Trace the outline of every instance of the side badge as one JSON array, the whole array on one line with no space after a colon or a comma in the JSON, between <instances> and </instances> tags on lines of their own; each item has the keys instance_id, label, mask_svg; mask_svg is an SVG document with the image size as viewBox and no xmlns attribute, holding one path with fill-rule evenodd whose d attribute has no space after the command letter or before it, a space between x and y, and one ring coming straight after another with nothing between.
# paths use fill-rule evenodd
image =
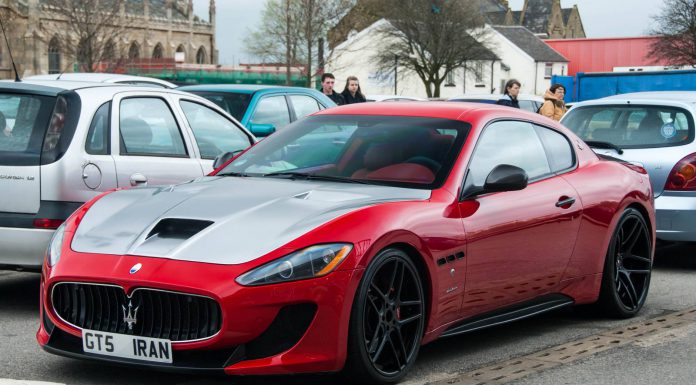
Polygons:
<instances>
[{"instance_id":1,"label":"side badge","mask_svg":"<svg viewBox=\"0 0 696 385\"><path fill-rule=\"evenodd\" d=\"M130 274L134 274L139 271L142 267L142 265L141 263L137 263L132 267L131 268L129 272Z\"/></svg>"}]
</instances>

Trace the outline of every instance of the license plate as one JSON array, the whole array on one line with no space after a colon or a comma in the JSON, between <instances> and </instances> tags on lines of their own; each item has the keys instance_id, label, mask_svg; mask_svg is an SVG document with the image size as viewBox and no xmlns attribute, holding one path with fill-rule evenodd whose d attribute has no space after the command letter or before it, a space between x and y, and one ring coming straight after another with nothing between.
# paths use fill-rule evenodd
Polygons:
<instances>
[{"instance_id":1,"label":"license plate","mask_svg":"<svg viewBox=\"0 0 696 385\"><path fill-rule=\"evenodd\" d=\"M89 330L82 330L83 352L88 353L125 358L143 361L163 363L172 363L172 349L170 340L111 333Z\"/></svg>"}]
</instances>

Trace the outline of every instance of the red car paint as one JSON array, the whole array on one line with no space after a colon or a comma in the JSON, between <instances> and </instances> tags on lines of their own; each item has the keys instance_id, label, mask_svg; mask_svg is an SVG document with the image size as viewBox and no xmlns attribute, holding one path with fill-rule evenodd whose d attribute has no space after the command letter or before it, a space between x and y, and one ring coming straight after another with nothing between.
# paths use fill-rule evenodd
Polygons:
<instances>
[{"instance_id":1,"label":"red car paint","mask_svg":"<svg viewBox=\"0 0 696 385\"><path fill-rule=\"evenodd\" d=\"M41 282L41 308L56 327L76 337L82 333L56 317L49 299L52 288L58 281L108 283L122 286L127 293L138 286L209 296L221 304L223 325L220 333L204 341L172 344L174 351L213 349L239 345L255 339L267 329L283 305L309 302L317 305L317 312L307 331L297 344L286 351L271 357L242 361L223 368L230 375L278 374L339 371L345 363L351 309L355 293L365 269L380 250L397 244L418 260L425 283L427 319L422 343L431 342L455 322L548 293L562 293L573 298L576 304L591 303L597 299L605 255L612 231L623 209L632 205L644 212L654 237L654 219L650 184L647 176L615 162L600 160L590 148L564 127L540 116L508 108L476 104L422 103L393 103L374 106L351 105L322 111L317 115L348 114L416 116L445 118L469 122L472 128L446 181L427 201L394 202L369 206L339 217L269 253L249 262L237 265L219 265L134 256L86 254L72 251L69 246L81 218L94 202L89 202L68 220L60 263L51 268L44 263ZM567 173L533 183L523 190L488 194L460 202L458 198L473 149L484 127L495 119L515 119L532 122L557 130L569 138L576 152L577 167ZM335 271L322 278L246 288L234 282L238 275L309 245L347 241L355 246L350 254ZM45 346L50 336L42 322L37 334L38 343ZM437 260L459 252L465 256L438 267ZM553 204L570 196L578 197L575 205L557 207ZM128 274L129 268L140 261L145 266L136 276Z\"/></svg>"}]
</instances>

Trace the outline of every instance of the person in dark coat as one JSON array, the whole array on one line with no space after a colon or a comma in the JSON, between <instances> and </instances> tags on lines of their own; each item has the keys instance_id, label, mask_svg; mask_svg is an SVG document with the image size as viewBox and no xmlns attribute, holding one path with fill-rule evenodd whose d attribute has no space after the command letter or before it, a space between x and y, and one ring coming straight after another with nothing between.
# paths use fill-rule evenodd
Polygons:
<instances>
[{"instance_id":1,"label":"person in dark coat","mask_svg":"<svg viewBox=\"0 0 696 385\"><path fill-rule=\"evenodd\" d=\"M347 104L362 103L367 101L361 90L359 83L358 78L354 76L349 76L347 79L345 88L341 94Z\"/></svg>"},{"instance_id":2,"label":"person in dark coat","mask_svg":"<svg viewBox=\"0 0 696 385\"><path fill-rule=\"evenodd\" d=\"M329 73L324 73L321 78L322 92L339 106L345 104L345 100L342 95L334 91L335 78L333 74Z\"/></svg>"},{"instance_id":3,"label":"person in dark coat","mask_svg":"<svg viewBox=\"0 0 696 385\"><path fill-rule=\"evenodd\" d=\"M520 90L521 84L517 79L511 79L507 81L505 87L504 96L496 102L496 104L516 108L520 108L519 102L517 98L519 94Z\"/></svg>"}]
</instances>

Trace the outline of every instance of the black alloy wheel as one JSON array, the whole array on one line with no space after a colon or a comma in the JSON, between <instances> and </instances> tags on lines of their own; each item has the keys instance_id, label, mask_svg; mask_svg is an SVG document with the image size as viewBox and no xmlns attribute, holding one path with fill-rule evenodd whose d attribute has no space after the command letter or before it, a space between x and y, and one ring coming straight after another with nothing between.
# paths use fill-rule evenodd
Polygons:
<instances>
[{"instance_id":1,"label":"black alloy wheel","mask_svg":"<svg viewBox=\"0 0 696 385\"><path fill-rule=\"evenodd\" d=\"M640 212L632 208L624 210L611 239L606 257L599 302L602 308L611 316L622 318L628 318L634 316L642 307L647 297L652 269L652 237L644 218Z\"/></svg>"},{"instance_id":2,"label":"black alloy wheel","mask_svg":"<svg viewBox=\"0 0 696 385\"><path fill-rule=\"evenodd\" d=\"M386 249L376 256L365 272L357 293L352 309L347 361L344 373L351 381L362 384L371 383L387 384L396 382L403 378L415 360L419 350L425 323L424 291L418 270L409 257L399 249Z\"/></svg>"}]
</instances>

